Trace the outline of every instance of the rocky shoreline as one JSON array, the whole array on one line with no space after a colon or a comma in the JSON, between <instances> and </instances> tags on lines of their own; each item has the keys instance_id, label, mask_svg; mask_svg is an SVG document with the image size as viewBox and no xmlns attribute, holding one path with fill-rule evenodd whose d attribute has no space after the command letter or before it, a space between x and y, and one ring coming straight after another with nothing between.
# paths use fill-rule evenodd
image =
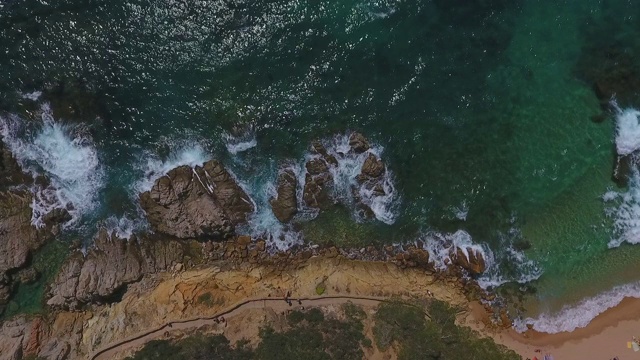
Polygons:
<instances>
[{"instance_id":1,"label":"rocky shoreline","mask_svg":"<svg viewBox=\"0 0 640 360\"><path fill-rule=\"evenodd\" d=\"M367 288L357 293L362 295L371 294L426 296L424 286L441 287L457 294L458 299L493 299L472 280L486 269L486 265L481 253L470 247L451 247L447 270L436 269L429 253L419 241L415 245L354 248L310 245L296 246L280 252L266 240L236 233L236 227L244 222L255 209L255 204L220 162L212 160L194 168L181 165L157 179L150 190L140 194L140 205L145 211L153 233L141 234L126 240L102 230L98 232L91 248L73 250L47 289L45 302L46 315L20 316L4 321L0 338L0 359L19 359L31 355L52 359L81 359L107 341L121 339L146 326L157 325L162 320L187 318L196 310L203 310L197 299L209 285L209 296L220 301L220 306L240 301L243 296L272 295L265 287L270 282L311 295L321 282L324 288L328 286L327 273L336 274L341 267L362 277L377 276L367 281L384 283L387 288ZM18 282L26 280L32 254L46 243L55 239L69 215L65 209L54 209L45 218L44 227L32 226L31 201L33 186L46 183L46 179L35 179L22 171L6 148L0 146L0 295L0 310L9 301ZM277 180L277 194L270 201L274 214L283 223L291 222L299 210L299 203L321 211L333 203L330 190L334 186L332 170L339 163L318 141L311 145L315 155L305 164L305 180L300 199L295 173L283 166ZM384 196L383 176L386 169L383 161L370 151L363 161L361 173L356 177L361 188L352 188L353 197L363 218L372 218L373 211L360 195L360 189L365 189L369 197ZM166 299L176 293L176 289L163 293L177 276L183 279L186 274L194 277L181 283L198 289L188 302L183 295L181 307ZM364 136L354 132L349 138L350 152L364 154L371 147ZM343 277L333 285L333 291L352 292L351 280ZM241 287L224 287L210 280L229 276ZM503 310L494 314L500 326L510 326L510 321ZM299 277L314 278L313 283L301 288ZM248 285L245 278L254 279L257 272L260 279ZM105 314L119 325L106 321ZM220 307L210 306L209 314Z\"/></svg>"}]
</instances>

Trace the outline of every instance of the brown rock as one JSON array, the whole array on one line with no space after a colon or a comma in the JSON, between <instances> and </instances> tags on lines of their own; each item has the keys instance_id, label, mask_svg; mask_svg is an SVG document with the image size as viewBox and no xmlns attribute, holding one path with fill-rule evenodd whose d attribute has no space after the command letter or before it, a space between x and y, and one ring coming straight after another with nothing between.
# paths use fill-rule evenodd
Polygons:
<instances>
[{"instance_id":1,"label":"brown rock","mask_svg":"<svg viewBox=\"0 0 640 360\"><path fill-rule=\"evenodd\" d=\"M457 265L465 269L471 273L476 275L481 273L485 271L486 267L485 261L483 257L481 252L474 249L468 246L466 249L468 256L468 258L462 248L456 247L453 261Z\"/></svg>"},{"instance_id":2,"label":"brown rock","mask_svg":"<svg viewBox=\"0 0 640 360\"><path fill-rule=\"evenodd\" d=\"M49 299L46 303L53 307L75 308L81 304L96 302L110 302L118 300L114 296L128 284L139 281L144 274L166 271L175 263L181 262L184 254L184 245L174 240L160 240L152 241L145 238L139 242L134 239L127 241L110 235L103 229L95 239L94 246L85 257L80 251L68 258L55 278L49 292Z\"/></svg>"},{"instance_id":3,"label":"brown rock","mask_svg":"<svg viewBox=\"0 0 640 360\"><path fill-rule=\"evenodd\" d=\"M274 214L280 222L285 223L291 220L298 212L296 195L297 189L297 180L294 173L289 168L280 173L278 177L277 194L277 198L272 198L270 201Z\"/></svg>"},{"instance_id":4,"label":"brown rock","mask_svg":"<svg viewBox=\"0 0 640 360\"><path fill-rule=\"evenodd\" d=\"M377 178L384 174L385 170L384 163L373 154L369 154L365 160L362 167L361 174L367 177L372 178Z\"/></svg>"},{"instance_id":5,"label":"brown rock","mask_svg":"<svg viewBox=\"0 0 640 360\"><path fill-rule=\"evenodd\" d=\"M0 191L5 191L11 187L25 184L29 184L33 182L33 178L27 174L23 172L13 156L0 138Z\"/></svg>"},{"instance_id":6,"label":"brown rock","mask_svg":"<svg viewBox=\"0 0 640 360\"><path fill-rule=\"evenodd\" d=\"M265 251L266 247L266 244L264 240L260 240L256 242L256 249L260 252L261 252Z\"/></svg>"},{"instance_id":7,"label":"brown rock","mask_svg":"<svg viewBox=\"0 0 640 360\"><path fill-rule=\"evenodd\" d=\"M354 152L358 153L362 153L366 151L370 148L370 146L367 140L362 134L355 132L350 135L349 140L349 144Z\"/></svg>"},{"instance_id":8,"label":"brown rock","mask_svg":"<svg viewBox=\"0 0 640 360\"><path fill-rule=\"evenodd\" d=\"M234 226L246 220L247 214L253 211L253 205L246 193L238 186L227 171L216 160L211 160L202 167L191 168L187 166L182 166L172 170L166 175L157 180L152 189L140 195L140 204L147 214L150 224L155 231L180 238L223 239L233 235Z\"/></svg>"},{"instance_id":9,"label":"brown rock","mask_svg":"<svg viewBox=\"0 0 640 360\"><path fill-rule=\"evenodd\" d=\"M245 247L251 244L251 236L245 235L241 235L237 237L237 244Z\"/></svg>"},{"instance_id":10,"label":"brown rock","mask_svg":"<svg viewBox=\"0 0 640 360\"><path fill-rule=\"evenodd\" d=\"M329 189L333 186L333 178L325 162L320 159L312 159L307 164L307 173L305 176L305 184L303 192L303 199L307 206L316 208L325 209L331 206L332 204L329 193Z\"/></svg>"}]
</instances>

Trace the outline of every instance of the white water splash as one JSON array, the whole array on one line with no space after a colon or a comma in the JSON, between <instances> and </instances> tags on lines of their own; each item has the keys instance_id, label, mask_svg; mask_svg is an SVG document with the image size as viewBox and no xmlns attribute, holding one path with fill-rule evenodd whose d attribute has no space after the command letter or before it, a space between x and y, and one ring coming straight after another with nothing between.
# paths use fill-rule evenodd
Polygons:
<instances>
[{"instance_id":1,"label":"white water splash","mask_svg":"<svg viewBox=\"0 0 640 360\"><path fill-rule=\"evenodd\" d=\"M616 135L615 139L617 154L622 156L631 154L640 148L640 122L639 124L640 111L633 109L623 109L625 110L618 109L616 117Z\"/></svg>"},{"instance_id":2,"label":"white water splash","mask_svg":"<svg viewBox=\"0 0 640 360\"><path fill-rule=\"evenodd\" d=\"M233 155L237 155L238 153L246 151L256 146L257 144L256 134L255 130L253 126L249 126L243 131L238 134L234 135L229 133L225 133L222 135L225 141L226 147L229 153Z\"/></svg>"},{"instance_id":3,"label":"white water splash","mask_svg":"<svg viewBox=\"0 0 640 360\"><path fill-rule=\"evenodd\" d=\"M500 247L501 251L497 253L493 251L485 244L475 244L470 234L463 230L459 230L452 234L450 233L428 232L419 237L425 248L429 253L435 268L443 271L453 262L452 255L456 253L456 248L460 249L465 256L469 259L468 251L470 250L482 255L485 263L485 270L477 279L478 285L484 289L493 288L509 282L517 282L523 284L537 279L542 275L542 270L536 262L527 258L523 252L515 249L512 243L516 230L512 229L509 235L500 237ZM507 275L500 269L500 265L507 263L516 268L516 273Z\"/></svg>"},{"instance_id":4,"label":"white water splash","mask_svg":"<svg viewBox=\"0 0 640 360\"><path fill-rule=\"evenodd\" d=\"M41 123L34 125L28 123L17 116L13 115L0 119L0 134L16 159L24 170L30 172L33 176L46 175L52 184L49 188L34 190L32 222L35 226L43 226L42 216L56 208L63 208L68 210L73 219L64 225L68 227L77 224L81 217L91 212L99 206L98 192L104 187L104 171L92 140L86 132L80 131L78 126L65 125L55 121L48 105L41 105ZM27 126L33 125L33 129Z\"/></svg>"},{"instance_id":5,"label":"white water splash","mask_svg":"<svg viewBox=\"0 0 640 360\"><path fill-rule=\"evenodd\" d=\"M198 143L184 144L176 142L171 144L175 147L165 159L161 159L156 153L146 152L142 155L140 160L141 166L144 170L144 175L140 180L133 184L132 195L136 198L141 193L151 190L156 180L165 175L171 170L184 165L192 167L201 166L207 161L211 159L211 155L205 152L203 147Z\"/></svg>"},{"instance_id":6,"label":"white water splash","mask_svg":"<svg viewBox=\"0 0 640 360\"><path fill-rule=\"evenodd\" d=\"M248 217L248 224L243 228L255 239L261 238L265 239L268 247L280 251L284 251L295 245L300 245L304 243L303 233L295 230L291 224L283 224L277 219L273 213L269 200L277 196L276 186L273 180L269 180L261 185L260 183L265 179L262 177L255 177L250 184L243 184L243 188L254 202L254 208L257 210ZM292 170L298 179L302 172L299 166L292 164L283 168L282 171L287 170ZM305 218L305 214L308 215L303 211L296 215L295 219L299 220ZM266 177L271 179L276 176L269 176L276 174L271 174Z\"/></svg>"},{"instance_id":7,"label":"white water splash","mask_svg":"<svg viewBox=\"0 0 640 360\"><path fill-rule=\"evenodd\" d=\"M531 317L514 321L514 328L521 333L527 330L527 324L532 325L534 330L541 332L550 333L569 332L587 326L594 318L608 309L612 308L619 304L625 297L634 298L640 298L640 282L617 286L610 290L582 300L578 304L571 306L566 306L561 310L555 313L544 313L534 318Z\"/></svg>"},{"instance_id":8,"label":"white water splash","mask_svg":"<svg viewBox=\"0 0 640 360\"><path fill-rule=\"evenodd\" d=\"M367 205L372 211L376 219L386 224L393 224L398 216L399 197L394 185L392 173L385 163L385 171L381 183L384 193L381 195L365 183L361 184L357 181L357 177L361 172L365 159L371 154L382 159L383 147L378 145L374 145L364 153L358 154L350 151L349 138L348 134L336 136L322 142L328 153L337 159L338 165L329 167L334 180L333 195L335 200L353 208L355 220L363 220L354 205L354 201L352 189L355 187L363 204ZM307 160L320 156L315 154L307 156Z\"/></svg>"},{"instance_id":9,"label":"white water splash","mask_svg":"<svg viewBox=\"0 0 640 360\"><path fill-rule=\"evenodd\" d=\"M121 217L111 216L97 226L106 230L109 235L115 234L116 237L120 239L130 239L134 234L148 230L148 225L142 216L135 219L132 219L126 216Z\"/></svg>"},{"instance_id":10,"label":"white water splash","mask_svg":"<svg viewBox=\"0 0 640 360\"><path fill-rule=\"evenodd\" d=\"M38 101L42 94L42 92L40 91L32 91L34 92L26 93L22 93L18 94L24 99L30 100L33 101Z\"/></svg>"}]
</instances>

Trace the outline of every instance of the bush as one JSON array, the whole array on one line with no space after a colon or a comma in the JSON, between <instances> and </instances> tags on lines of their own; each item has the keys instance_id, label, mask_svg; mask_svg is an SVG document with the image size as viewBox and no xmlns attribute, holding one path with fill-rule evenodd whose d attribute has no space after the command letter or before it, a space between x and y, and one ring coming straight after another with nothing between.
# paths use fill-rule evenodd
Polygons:
<instances>
[{"instance_id":1,"label":"bush","mask_svg":"<svg viewBox=\"0 0 640 360\"><path fill-rule=\"evenodd\" d=\"M428 306L428 315L431 320L427 320L426 315L422 307L395 302L381 304L376 312L373 332L378 347L383 350L395 343L399 345L398 360L436 359L441 360L473 359L478 360L510 360L521 359L516 353L494 343L492 339L486 338L479 338L478 334L466 327L460 327L455 324L456 314L456 309L443 302L433 300Z\"/></svg>"}]
</instances>

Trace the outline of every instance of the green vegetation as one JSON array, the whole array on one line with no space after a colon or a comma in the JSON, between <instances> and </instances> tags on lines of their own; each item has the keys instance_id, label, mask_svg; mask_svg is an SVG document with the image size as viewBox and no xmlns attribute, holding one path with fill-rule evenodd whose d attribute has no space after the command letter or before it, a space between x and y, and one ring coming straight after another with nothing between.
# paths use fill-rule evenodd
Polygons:
<instances>
[{"instance_id":1,"label":"green vegetation","mask_svg":"<svg viewBox=\"0 0 640 360\"><path fill-rule=\"evenodd\" d=\"M317 295L323 295L326 289L326 286L323 281L322 283L321 283L317 285L315 290Z\"/></svg>"},{"instance_id":2,"label":"green vegetation","mask_svg":"<svg viewBox=\"0 0 640 360\"><path fill-rule=\"evenodd\" d=\"M375 344L364 335L365 329L363 321L368 318L364 310L352 303L346 303L337 316L325 316L322 310L315 308L304 311L292 311L286 317L286 325L279 331L270 326L260 329L260 343L253 349L249 348L246 341L240 341L233 347L223 335L207 337L200 335L176 341L160 340L150 342L130 360L145 360L166 359L169 353L172 359L210 359L308 360L360 360L365 358L364 349L372 348ZM433 301L426 305L416 305L394 302L381 304L374 316L373 334L376 346L383 351L392 347L400 360L459 360L512 360L521 359L518 355L494 343L491 339L481 338L472 329L455 325L456 309L443 302Z\"/></svg>"},{"instance_id":3,"label":"green vegetation","mask_svg":"<svg viewBox=\"0 0 640 360\"><path fill-rule=\"evenodd\" d=\"M429 360L433 359L444 360L466 359L471 360L519 360L520 356L502 346L496 344L489 338L479 338L477 333L467 327L463 327L455 325L456 309L441 301L433 301L427 307L426 313L421 306L416 306L395 302L382 304L375 315L375 325L373 331L377 347L384 350L393 344L397 344L398 360Z\"/></svg>"},{"instance_id":4,"label":"green vegetation","mask_svg":"<svg viewBox=\"0 0 640 360\"><path fill-rule=\"evenodd\" d=\"M212 359L221 360L243 360L253 359L252 351L246 347L244 343L238 343L235 348L231 347L230 342L222 335L206 336L199 335L186 338L178 341L154 340L149 342L138 352L133 356L126 359L129 360L137 360L168 359L169 357L173 360L208 360Z\"/></svg>"}]
</instances>

